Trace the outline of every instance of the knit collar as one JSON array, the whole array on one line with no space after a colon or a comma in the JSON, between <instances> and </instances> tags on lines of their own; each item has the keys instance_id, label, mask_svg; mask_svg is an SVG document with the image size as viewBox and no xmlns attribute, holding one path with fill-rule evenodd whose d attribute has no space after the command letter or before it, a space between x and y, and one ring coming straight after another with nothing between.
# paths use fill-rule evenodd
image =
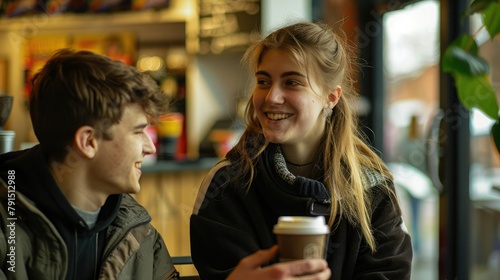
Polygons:
<instances>
[{"instance_id":1,"label":"knit collar","mask_svg":"<svg viewBox=\"0 0 500 280\"><path fill-rule=\"evenodd\" d=\"M296 181L310 180L317 182L317 181L303 177L294 175L288 170L285 158L283 154L280 146L275 144L270 144L269 153L270 151L270 158L272 158L275 169L279 177L286 181L289 185L295 185ZM362 167L363 173L362 181L365 188L366 189L382 184L388 179L383 176L380 173L365 167ZM316 163L316 166L323 166L319 163Z\"/></svg>"},{"instance_id":2,"label":"knit collar","mask_svg":"<svg viewBox=\"0 0 500 280\"><path fill-rule=\"evenodd\" d=\"M279 176L291 185L293 185L296 179L296 176L289 171L286 164L286 161L279 145L275 145L273 158L276 171Z\"/></svg>"},{"instance_id":3,"label":"knit collar","mask_svg":"<svg viewBox=\"0 0 500 280\"><path fill-rule=\"evenodd\" d=\"M286 162L279 145L275 144L270 144L264 156L264 162L275 171L278 176L286 183L282 184L279 184L282 189L291 194L304 197L310 197L321 203L329 203L331 199L330 191L328 189L323 183L322 181L308 178L301 176L296 176L289 171L286 165Z\"/></svg>"}]
</instances>

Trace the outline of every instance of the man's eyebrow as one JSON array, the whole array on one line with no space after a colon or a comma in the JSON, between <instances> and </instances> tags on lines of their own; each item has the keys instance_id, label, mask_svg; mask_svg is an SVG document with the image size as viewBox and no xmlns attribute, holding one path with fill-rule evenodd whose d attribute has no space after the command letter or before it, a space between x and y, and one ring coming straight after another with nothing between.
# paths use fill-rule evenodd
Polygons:
<instances>
[{"instance_id":1,"label":"man's eyebrow","mask_svg":"<svg viewBox=\"0 0 500 280\"><path fill-rule=\"evenodd\" d=\"M133 127L134 130L139 129L143 129L147 127L148 125L149 127L149 123L143 123L139 124Z\"/></svg>"}]
</instances>

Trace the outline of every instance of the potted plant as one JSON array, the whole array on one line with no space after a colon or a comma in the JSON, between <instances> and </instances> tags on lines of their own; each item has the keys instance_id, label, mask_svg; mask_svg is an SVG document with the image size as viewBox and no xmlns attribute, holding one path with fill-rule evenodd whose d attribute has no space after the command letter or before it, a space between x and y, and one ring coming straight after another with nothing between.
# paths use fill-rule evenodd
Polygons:
<instances>
[{"instance_id":1,"label":"potted plant","mask_svg":"<svg viewBox=\"0 0 500 280\"><path fill-rule=\"evenodd\" d=\"M496 148L500 153L500 126L499 107L496 95L489 78L490 68L486 60L478 56L479 47L476 41L476 37L478 33L482 28L486 29L491 39L494 39L500 32L500 0L474 0L462 16L467 17L477 13L481 14L483 21L483 25L475 32L472 35L464 34L455 39L446 49L442 59L441 67L443 71L451 74L454 78L455 84L460 102L468 109L477 108L490 118L497 122L492 126L491 132Z\"/></svg>"}]
</instances>

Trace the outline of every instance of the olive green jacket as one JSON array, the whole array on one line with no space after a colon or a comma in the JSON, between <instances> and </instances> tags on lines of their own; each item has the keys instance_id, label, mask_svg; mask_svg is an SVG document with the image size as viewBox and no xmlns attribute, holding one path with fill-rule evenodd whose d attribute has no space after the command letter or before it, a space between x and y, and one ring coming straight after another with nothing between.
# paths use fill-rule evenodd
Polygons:
<instances>
[{"instance_id":1,"label":"olive green jacket","mask_svg":"<svg viewBox=\"0 0 500 280\"><path fill-rule=\"evenodd\" d=\"M68 260L66 245L54 226L42 212L28 199L22 194L13 190L9 192L4 181L0 180L0 279L27 279L34 280L38 279L65 280ZM103 264L99 273L99 279L178 279L178 273L173 265L170 255L161 236L150 223L151 218L145 209L141 206L129 195L123 195L119 213L107 230L106 244L103 257Z\"/></svg>"}]
</instances>

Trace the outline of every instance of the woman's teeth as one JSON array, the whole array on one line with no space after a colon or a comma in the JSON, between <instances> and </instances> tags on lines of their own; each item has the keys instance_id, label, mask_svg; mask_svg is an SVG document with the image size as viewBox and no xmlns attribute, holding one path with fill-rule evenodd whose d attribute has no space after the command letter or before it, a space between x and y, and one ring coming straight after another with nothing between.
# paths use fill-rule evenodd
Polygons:
<instances>
[{"instance_id":1,"label":"woman's teeth","mask_svg":"<svg viewBox=\"0 0 500 280\"><path fill-rule=\"evenodd\" d=\"M141 168L141 164L142 163L138 162L136 164L135 162L135 167L139 169Z\"/></svg>"},{"instance_id":2,"label":"woman's teeth","mask_svg":"<svg viewBox=\"0 0 500 280\"><path fill-rule=\"evenodd\" d=\"M272 120L279 120L288 118L291 115L287 114L279 114L271 113L267 113L267 117Z\"/></svg>"}]
</instances>

